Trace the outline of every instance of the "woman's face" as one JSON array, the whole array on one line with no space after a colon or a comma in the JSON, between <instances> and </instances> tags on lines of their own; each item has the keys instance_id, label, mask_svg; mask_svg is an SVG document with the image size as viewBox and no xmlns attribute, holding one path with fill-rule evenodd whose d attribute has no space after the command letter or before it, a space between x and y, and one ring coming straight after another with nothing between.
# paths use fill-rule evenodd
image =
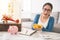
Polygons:
<instances>
[{"instance_id":1,"label":"woman's face","mask_svg":"<svg viewBox=\"0 0 60 40\"><path fill-rule=\"evenodd\" d=\"M49 17L52 10L50 6L49 5L45 5L43 8L43 12L42 13L43 15L48 17L48 15Z\"/></svg>"}]
</instances>

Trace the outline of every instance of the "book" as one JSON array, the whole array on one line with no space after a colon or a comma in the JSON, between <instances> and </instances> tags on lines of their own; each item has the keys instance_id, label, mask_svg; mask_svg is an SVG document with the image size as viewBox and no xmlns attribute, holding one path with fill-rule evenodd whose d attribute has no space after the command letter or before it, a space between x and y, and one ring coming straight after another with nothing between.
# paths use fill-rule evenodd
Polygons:
<instances>
[{"instance_id":1,"label":"book","mask_svg":"<svg viewBox=\"0 0 60 40\"><path fill-rule=\"evenodd\" d=\"M34 30L27 28L22 28L21 32L19 33L25 35L30 36L36 32L36 30Z\"/></svg>"}]
</instances>

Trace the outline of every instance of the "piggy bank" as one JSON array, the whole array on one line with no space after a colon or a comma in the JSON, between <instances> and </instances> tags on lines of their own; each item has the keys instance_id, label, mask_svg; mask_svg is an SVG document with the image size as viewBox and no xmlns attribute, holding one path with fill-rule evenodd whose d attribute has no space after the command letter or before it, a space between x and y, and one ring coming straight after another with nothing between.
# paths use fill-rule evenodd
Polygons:
<instances>
[{"instance_id":1,"label":"piggy bank","mask_svg":"<svg viewBox=\"0 0 60 40\"><path fill-rule=\"evenodd\" d=\"M34 24L33 27L35 29L39 29L37 30L42 29L43 26L40 24Z\"/></svg>"},{"instance_id":2,"label":"piggy bank","mask_svg":"<svg viewBox=\"0 0 60 40\"><path fill-rule=\"evenodd\" d=\"M16 26L9 26L8 31L10 34L17 34L18 31L18 27Z\"/></svg>"}]
</instances>

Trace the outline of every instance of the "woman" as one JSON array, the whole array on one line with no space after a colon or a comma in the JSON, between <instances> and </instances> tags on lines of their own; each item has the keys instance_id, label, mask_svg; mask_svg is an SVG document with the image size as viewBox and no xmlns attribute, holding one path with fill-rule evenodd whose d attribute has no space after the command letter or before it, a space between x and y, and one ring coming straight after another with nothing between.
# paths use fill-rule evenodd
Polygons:
<instances>
[{"instance_id":1,"label":"woman","mask_svg":"<svg viewBox=\"0 0 60 40\"><path fill-rule=\"evenodd\" d=\"M41 14L37 14L34 20L33 24L42 24L43 26L42 31L47 31L51 32L53 28L54 22L54 18L50 16L50 15L52 11L53 7L51 3L45 3L43 6L42 10L43 8L43 10ZM34 29L34 28L33 27L33 29Z\"/></svg>"}]
</instances>

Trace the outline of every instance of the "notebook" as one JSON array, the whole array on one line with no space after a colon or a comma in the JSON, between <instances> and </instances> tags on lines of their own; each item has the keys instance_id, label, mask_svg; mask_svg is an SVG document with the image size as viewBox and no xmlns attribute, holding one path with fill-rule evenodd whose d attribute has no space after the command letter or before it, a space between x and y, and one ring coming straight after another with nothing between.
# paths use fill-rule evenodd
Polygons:
<instances>
[{"instance_id":1,"label":"notebook","mask_svg":"<svg viewBox=\"0 0 60 40\"><path fill-rule=\"evenodd\" d=\"M27 28L22 28L21 32L19 33L25 35L30 36L36 32L36 30L34 30Z\"/></svg>"}]
</instances>

